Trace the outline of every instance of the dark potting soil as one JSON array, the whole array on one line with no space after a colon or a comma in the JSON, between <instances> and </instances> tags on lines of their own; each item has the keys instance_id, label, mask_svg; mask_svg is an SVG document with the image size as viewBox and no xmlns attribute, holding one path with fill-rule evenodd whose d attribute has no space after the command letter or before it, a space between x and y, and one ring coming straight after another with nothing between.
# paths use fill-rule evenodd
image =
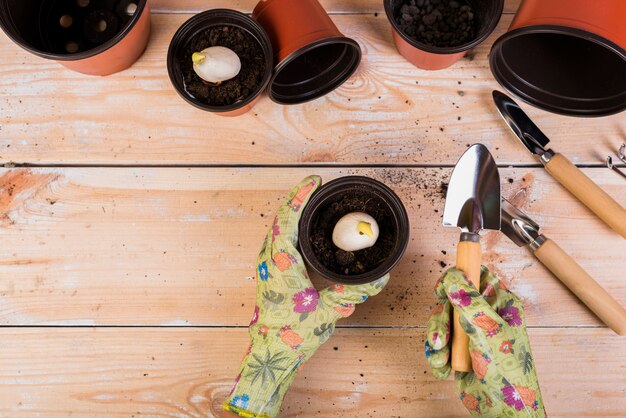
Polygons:
<instances>
[{"instance_id":1,"label":"dark potting soil","mask_svg":"<svg viewBox=\"0 0 626 418\"><path fill-rule=\"evenodd\" d=\"M392 214L384 202L375 195L365 192L353 193L345 194L340 200L320 209L317 218L313 220L310 241L315 257L330 270L338 274L347 275L357 275L371 271L381 264L390 256L395 244L396 236ZM346 252L335 246L332 240L332 233L337 222L345 215L352 212L364 212L373 217L378 222L380 233L376 244L370 248L353 252Z\"/></svg>"},{"instance_id":2,"label":"dark potting soil","mask_svg":"<svg viewBox=\"0 0 626 418\"><path fill-rule=\"evenodd\" d=\"M398 25L405 34L419 42L433 47L453 47L469 43L476 37L478 24L471 4L466 0L404 0L395 18Z\"/></svg>"},{"instance_id":3,"label":"dark potting soil","mask_svg":"<svg viewBox=\"0 0 626 418\"><path fill-rule=\"evenodd\" d=\"M262 82L266 69L265 57L262 47L252 35L243 29L233 26L214 26L202 32L189 42L183 53L181 66L186 90L197 99L211 106L228 106L245 99L251 95ZM234 78L223 82L219 85L207 83L198 76L193 69L192 54L213 46L221 46L229 48L239 56L242 65L240 73Z\"/></svg>"}]
</instances>

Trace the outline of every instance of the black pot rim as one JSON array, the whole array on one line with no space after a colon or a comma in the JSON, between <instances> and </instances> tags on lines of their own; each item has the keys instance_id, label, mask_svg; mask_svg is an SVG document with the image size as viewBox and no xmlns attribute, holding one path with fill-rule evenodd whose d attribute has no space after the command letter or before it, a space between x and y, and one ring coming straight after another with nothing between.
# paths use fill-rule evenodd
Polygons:
<instances>
[{"instance_id":1,"label":"black pot rim","mask_svg":"<svg viewBox=\"0 0 626 418\"><path fill-rule=\"evenodd\" d=\"M85 51L71 54L57 54L43 51L33 48L20 37L14 34L12 28L8 28L0 18L0 26L7 35L10 38L18 45L29 52L40 57L57 61L78 61L96 56L108 50L125 38L128 33L130 33L142 16L147 5L148 0L138 0L138 7L135 13L127 25L112 38L106 42L99 46Z\"/></svg>"},{"instance_id":2,"label":"black pot rim","mask_svg":"<svg viewBox=\"0 0 626 418\"><path fill-rule=\"evenodd\" d=\"M408 246L410 231L408 214L404 205L395 192L382 182L363 176L347 176L335 179L320 187L312 196L303 210L299 224L299 235L298 244L301 255L308 266L325 278L334 282L346 284L366 284L376 280L388 273L400 262ZM392 202L390 210L395 219L399 229L397 234L399 243L386 261L373 270L362 274L349 276L338 274L327 268L315 258L309 240L309 232L306 225L325 198L325 191L333 191L338 187L352 184L369 187L385 195L388 200ZM403 236L402 230L407 231Z\"/></svg>"},{"instance_id":3,"label":"black pot rim","mask_svg":"<svg viewBox=\"0 0 626 418\"><path fill-rule=\"evenodd\" d=\"M550 112L567 116L599 117L612 115L626 110L626 92L623 93L624 99L622 104L604 108L582 109L564 105L557 105L550 101L559 98L563 101L563 96L553 95L548 94L545 90L541 90L542 98L518 87L504 74L508 72L509 76L517 78L517 83L534 90L540 90L515 75L502 59L502 48L505 42L513 38L530 34L549 33L572 36L592 42L605 48L619 56L626 62L626 50L610 40L592 32L581 29L558 25L535 25L522 27L509 31L496 40L491 50L489 61L492 73L498 82L509 92L529 104ZM583 103L590 101L583 99L579 100ZM570 99L572 103L576 99Z\"/></svg>"},{"instance_id":4,"label":"black pot rim","mask_svg":"<svg viewBox=\"0 0 626 418\"><path fill-rule=\"evenodd\" d=\"M167 58L167 64L168 74L171 82L178 94L187 102L197 108L203 110L216 113L225 113L239 109L247 105L257 98L266 89L272 75L273 69L273 55L271 42L267 34L260 24L249 16L241 12L230 9L221 8L208 10L197 14L193 16L181 25L172 38L168 49ZM227 106L212 106L201 102L187 93L182 84L182 80L180 80L181 86L178 85L179 80L175 76L173 68L178 60L176 54L181 47L200 31L221 23L208 24L199 29L193 29L193 33L187 35L186 31L191 31L194 24L199 23L198 21L213 16L217 18L221 16L234 17L258 30L258 34L253 33L247 28L243 26L238 26L242 29L245 30L255 38L265 53L266 67L266 71L261 82L250 96L243 100ZM230 23L226 25L232 26L234 24Z\"/></svg>"},{"instance_id":5,"label":"black pot rim","mask_svg":"<svg viewBox=\"0 0 626 418\"><path fill-rule=\"evenodd\" d=\"M268 88L268 95L275 103L282 104L300 104L308 102L324 96L334 90L342 84L355 73L358 68L362 58L362 53L359 43L352 39L344 36L329 37L307 44L291 53L275 66ZM317 48L324 46L334 44L344 44L351 48L355 56L350 66L343 69L331 80L320 87L316 91L300 95L294 100L281 99L284 95L274 94L273 89L276 79L285 68L295 60L301 56ZM297 96L288 96L291 98Z\"/></svg>"},{"instance_id":6,"label":"black pot rim","mask_svg":"<svg viewBox=\"0 0 626 418\"><path fill-rule=\"evenodd\" d=\"M398 26L393 15L392 4L393 0L384 0L384 6L387 18L395 32L396 32L408 43L415 48L429 53L445 55L458 53L470 50L478 45L491 35L497 26L501 18L504 7L504 0L497 0L498 2L497 13L490 23L485 28L480 36L468 43L454 47L438 47L432 46L419 42L405 34Z\"/></svg>"}]
</instances>

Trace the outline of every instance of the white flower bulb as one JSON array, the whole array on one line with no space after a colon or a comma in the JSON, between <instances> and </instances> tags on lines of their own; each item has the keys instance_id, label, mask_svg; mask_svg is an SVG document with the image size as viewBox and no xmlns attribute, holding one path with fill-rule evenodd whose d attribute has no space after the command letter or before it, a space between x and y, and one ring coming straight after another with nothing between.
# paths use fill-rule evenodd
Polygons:
<instances>
[{"instance_id":1,"label":"white flower bulb","mask_svg":"<svg viewBox=\"0 0 626 418\"><path fill-rule=\"evenodd\" d=\"M379 227L375 219L366 213L360 212L353 212L342 217L337 223L334 228L332 236L333 243L339 248L345 251L350 252L366 249L374 246L379 236Z\"/></svg>"},{"instance_id":2,"label":"white flower bulb","mask_svg":"<svg viewBox=\"0 0 626 418\"><path fill-rule=\"evenodd\" d=\"M193 68L197 75L204 80L211 83L218 84L224 81L230 80L238 75L241 69L241 62L237 54L228 48L219 46L214 46L192 54Z\"/></svg>"}]
</instances>

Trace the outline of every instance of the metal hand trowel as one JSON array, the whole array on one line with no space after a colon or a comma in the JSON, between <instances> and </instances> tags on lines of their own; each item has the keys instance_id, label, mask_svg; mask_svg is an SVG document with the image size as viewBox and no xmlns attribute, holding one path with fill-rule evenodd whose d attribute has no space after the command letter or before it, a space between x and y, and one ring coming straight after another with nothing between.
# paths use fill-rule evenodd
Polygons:
<instances>
[{"instance_id":1,"label":"metal hand trowel","mask_svg":"<svg viewBox=\"0 0 626 418\"><path fill-rule=\"evenodd\" d=\"M483 144L475 144L468 149L458 162L453 171L448 187L443 218L443 225L447 227L458 227L462 230L457 251L457 269L463 271L479 290L480 288L480 272L482 252L479 233L484 229L499 230L501 225L501 195L500 178L497 166L488 149ZM452 355L451 360L452 368L457 371L472 371L468 337L463 331L460 325L458 316L455 311L452 335Z\"/></svg>"},{"instance_id":2,"label":"metal hand trowel","mask_svg":"<svg viewBox=\"0 0 626 418\"><path fill-rule=\"evenodd\" d=\"M553 241L539 232L540 226L527 215L509 202L504 199L502 209L502 232L520 247L529 246L537 258L568 288L593 312L607 325L619 335L626 335L626 310L604 289L574 260Z\"/></svg>"},{"instance_id":3,"label":"metal hand trowel","mask_svg":"<svg viewBox=\"0 0 626 418\"><path fill-rule=\"evenodd\" d=\"M533 122L514 100L500 91L493 91L493 99L501 115L511 129L527 149L533 154L538 156L547 171L564 187L608 225L626 239L626 210L579 169L560 153L555 153L552 149L546 148L550 140Z\"/></svg>"}]
</instances>

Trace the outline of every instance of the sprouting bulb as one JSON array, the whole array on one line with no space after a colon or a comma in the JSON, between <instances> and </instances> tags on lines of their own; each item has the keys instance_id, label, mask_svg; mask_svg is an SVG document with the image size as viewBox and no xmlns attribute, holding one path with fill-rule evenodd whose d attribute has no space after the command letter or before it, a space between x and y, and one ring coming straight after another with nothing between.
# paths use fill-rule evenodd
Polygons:
<instances>
[{"instance_id":1,"label":"sprouting bulb","mask_svg":"<svg viewBox=\"0 0 626 418\"><path fill-rule=\"evenodd\" d=\"M379 236L379 227L375 219L366 213L360 212L353 212L342 217L337 223L334 228L332 236L333 243L339 248L345 251L350 252L366 249L374 246Z\"/></svg>"},{"instance_id":2,"label":"sprouting bulb","mask_svg":"<svg viewBox=\"0 0 626 418\"><path fill-rule=\"evenodd\" d=\"M220 46L214 46L192 54L192 58L194 70L199 77L208 82L216 84L229 80L237 76L241 69L241 62L237 54L228 48Z\"/></svg>"}]
</instances>

